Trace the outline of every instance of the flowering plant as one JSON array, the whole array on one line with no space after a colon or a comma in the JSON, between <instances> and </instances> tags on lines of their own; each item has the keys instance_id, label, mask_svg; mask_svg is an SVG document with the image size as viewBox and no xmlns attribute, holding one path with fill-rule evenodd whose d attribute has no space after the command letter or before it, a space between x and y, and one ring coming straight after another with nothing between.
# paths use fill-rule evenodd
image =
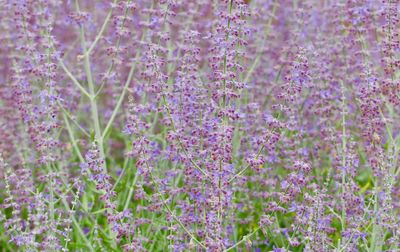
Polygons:
<instances>
[{"instance_id":1,"label":"flowering plant","mask_svg":"<svg viewBox=\"0 0 400 252\"><path fill-rule=\"evenodd\" d=\"M0 178L0 251L344 251L400 251L400 187L399 183L400 131L400 0L350 0L344 1L290 0L108 0L0 0Z\"/></svg>"}]
</instances>

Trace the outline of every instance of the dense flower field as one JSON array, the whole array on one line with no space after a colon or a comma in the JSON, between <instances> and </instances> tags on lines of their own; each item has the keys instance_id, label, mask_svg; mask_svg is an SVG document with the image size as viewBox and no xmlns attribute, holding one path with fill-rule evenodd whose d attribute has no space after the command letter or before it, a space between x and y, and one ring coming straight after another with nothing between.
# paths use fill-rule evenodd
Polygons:
<instances>
[{"instance_id":1,"label":"dense flower field","mask_svg":"<svg viewBox=\"0 0 400 252\"><path fill-rule=\"evenodd\" d=\"M337 251L400 251L400 0L0 0L0 251L276 251Z\"/></svg>"}]
</instances>

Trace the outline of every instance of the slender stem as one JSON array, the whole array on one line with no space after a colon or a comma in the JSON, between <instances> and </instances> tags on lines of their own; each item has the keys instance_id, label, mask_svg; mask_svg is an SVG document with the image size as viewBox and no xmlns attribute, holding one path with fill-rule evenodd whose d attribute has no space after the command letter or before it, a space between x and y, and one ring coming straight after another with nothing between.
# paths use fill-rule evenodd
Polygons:
<instances>
[{"instance_id":1,"label":"slender stem","mask_svg":"<svg viewBox=\"0 0 400 252\"><path fill-rule=\"evenodd\" d=\"M265 45L265 43L267 40L269 36L272 25L272 22L274 18L276 11L278 4L279 6L279 1L275 1L273 4L273 7L270 19L269 18L267 26L265 30L265 35L263 41L263 45ZM263 50L264 46L262 46L257 54L256 58L250 68L245 77L243 82L246 83L248 82L252 74L259 63L260 60L262 55L263 55Z\"/></svg>"},{"instance_id":2,"label":"slender stem","mask_svg":"<svg viewBox=\"0 0 400 252\"><path fill-rule=\"evenodd\" d=\"M129 72L128 77L126 81L121 94L114 109L110 118L101 136L102 140L103 142L103 140L110 129L118 113L124 99L130 83L133 77L134 71L136 66L137 58L132 64ZM138 58L138 57L139 56L135 57Z\"/></svg>"},{"instance_id":3,"label":"slender stem","mask_svg":"<svg viewBox=\"0 0 400 252\"><path fill-rule=\"evenodd\" d=\"M58 100L57 102L59 106L62 110L63 111L63 115L67 116L79 129L82 133L88 137L90 137L90 134L75 120L74 119L70 114Z\"/></svg>"},{"instance_id":4,"label":"slender stem","mask_svg":"<svg viewBox=\"0 0 400 252\"><path fill-rule=\"evenodd\" d=\"M236 248L243 243L249 240L249 238L260 230L260 227L257 228L252 232L247 235L243 236L242 240L241 240L232 246L225 250L223 251L226 252L230 251Z\"/></svg>"},{"instance_id":5,"label":"slender stem","mask_svg":"<svg viewBox=\"0 0 400 252\"><path fill-rule=\"evenodd\" d=\"M236 174L229 180L228 179L228 183L230 183L235 180L235 179L241 175L249 168L250 168L251 165L249 163L248 165ZM255 156L256 160L261 154L265 147L265 145L263 145L259 150L257 153L256 158ZM278 119L279 119L281 115L282 114L278 114L277 120ZM269 139L268 137L267 142Z\"/></svg>"},{"instance_id":6,"label":"slender stem","mask_svg":"<svg viewBox=\"0 0 400 252\"><path fill-rule=\"evenodd\" d=\"M99 89L96 92L95 97L99 96L99 95L103 89L106 84L107 77L102 80L102 82ZM112 71L114 67L114 59L111 59L112 62L111 63L105 75L106 77L109 76ZM120 26L122 29L125 23L128 12L128 8L126 8L125 11L123 19ZM116 43L116 51L118 51L120 47L121 41L122 36L119 36ZM132 2L129 0L128 3L129 4Z\"/></svg>"},{"instance_id":7,"label":"slender stem","mask_svg":"<svg viewBox=\"0 0 400 252\"><path fill-rule=\"evenodd\" d=\"M79 223L76 219L74 215L71 215L71 218L75 227L78 231L79 235L80 235L91 252L93 252L95 251L91 244L84 233ZM54 191L61 200L65 208L69 213L71 210L67 201L65 197L61 194L59 194L55 191ZM63 178L62 177L62 181L65 185L67 184ZM49 167L47 168L51 170L51 167Z\"/></svg>"},{"instance_id":8,"label":"slender stem","mask_svg":"<svg viewBox=\"0 0 400 252\"><path fill-rule=\"evenodd\" d=\"M116 190L115 189L122 179L122 178L125 174L126 170L129 165L130 161L129 157L127 157L124 161L123 169L122 170L120 174L117 179L112 188L112 191Z\"/></svg>"},{"instance_id":9,"label":"slender stem","mask_svg":"<svg viewBox=\"0 0 400 252\"><path fill-rule=\"evenodd\" d=\"M82 93L90 99L91 99L91 96L86 90L78 81L72 74L65 65L61 59L59 59L59 64L60 64L64 71L67 75L72 81L81 91Z\"/></svg>"},{"instance_id":10,"label":"slender stem","mask_svg":"<svg viewBox=\"0 0 400 252\"><path fill-rule=\"evenodd\" d=\"M89 58L90 54L95 47L98 42L102 36L112 15L113 9L113 7L112 6L106 17L100 30L95 39L89 48L85 53ZM114 0L112 4L113 5L115 5L117 1L118 0Z\"/></svg>"},{"instance_id":11,"label":"slender stem","mask_svg":"<svg viewBox=\"0 0 400 252\"><path fill-rule=\"evenodd\" d=\"M346 134L346 127L345 122L346 124L345 112L346 114L345 108L346 104L345 103L345 92L343 83L341 83L342 87L342 200L342 205L341 222L343 232L345 229L346 209L346 206L344 198L345 188L346 176L346 172L345 168L346 164L347 141Z\"/></svg>"},{"instance_id":12,"label":"slender stem","mask_svg":"<svg viewBox=\"0 0 400 252\"><path fill-rule=\"evenodd\" d=\"M197 165L189 155L178 134L177 134L177 130L173 119L171 114L170 109L166 100L165 93L163 96L163 101L164 101L168 116L173 130L177 135L179 146L180 146L186 157L195 168L199 170L202 174L208 178L210 178L210 177L202 168Z\"/></svg>"},{"instance_id":13,"label":"slender stem","mask_svg":"<svg viewBox=\"0 0 400 252\"><path fill-rule=\"evenodd\" d=\"M63 118L66 125L69 136L70 139L72 143L72 147L74 148L78 156L81 163L84 163L85 161L78 146L75 138L74 135L73 131L70 124L69 123L68 119L65 114L63 114Z\"/></svg>"},{"instance_id":14,"label":"slender stem","mask_svg":"<svg viewBox=\"0 0 400 252\"><path fill-rule=\"evenodd\" d=\"M50 175L49 176L50 183L49 192L50 190L49 208L50 228L50 232L51 236L54 236L55 222L55 211L54 192L54 176L53 178L54 173L51 172L51 169L49 164L46 165ZM55 251L54 244L52 244L51 251Z\"/></svg>"},{"instance_id":15,"label":"slender stem","mask_svg":"<svg viewBox=\"0 0 400 252\"><path fill-rule=\"evenodd\" d=\"M225 108L226 98L226 80L227 62L227 54L226 50L224 54L223 69L224 78L223 81L223 94L222 107ZM225 37L225 41L227 44L229 37L229 30L231 21L229 17L227 27L228 31L226 33ZM229 14L231 14L233 5L233 0L231 0L229 6ZM224 116L224 120L225 118L227 116Z\"/></svg>"},{"instance_id":16,"label":"slender stem","mask_svg":"<svg viewBox=\"0 0 400 252\"><path fill-rule=\"evenodd\" d=\"M141 54L140 52L141 51L137 52L135 58L131 64L130 70L127 79L125 83L121 94L114 109L110 118L103 132L102 138L104 139L111 127L118 113L124 99L130 83L132 82L134 72L136 68L136 64L138 61ZM147 29L145 29L140 40L143 41L146 35L147 31ZM98 90L101 91L102 87ZM152 8L154 3L153 1ZM165 19L164 17L164 21L165 23ZM98 95L97 93L96 96Z\"/></svg>"},{"instance_id":17,"label":"slender stem","mask_svg":"<svg viewBox=\"0 0 400 252\"><path fill-rule=\"evenodd\" d=\"M88 83L89 90L90 96L90 100L91 114L94 126L95 135L95 139L99 146L100 154L100 158L104 161L102 165L103 170L106 171L105 152L104 153L103 139L101 131L99 118L97 104L95 97L94 81L93 81L91 69L90 64L89 56L87 53L85 37L83 26L80 26L80 36L81 46L84 53L84 67ZM80 10L78 0L76 0L76 8L79 13Z\"/></svg>"},{"instance_id":18,"label":"slender stem","mask_svg":"<svg viewBox=\"0 0 400 252\"><path fill-rule=\"evenodd\" d=\"M159 191L158 185L153 176L149 166L147 162L146 163L147 167L148 167L151 179L152 180L159 195L162 201L162 203L165 207L169 213L173 218L181 227L191 238L195 243L202 247L202 248L207 250L207 247L194 236L183 224L171 210L167 204L166 205L166 200L160 190Z\"/></svg>"},{"instance_id":19,"label":"slender stem","mask_svg":"<svg viewBox=\"0 0 400 252\"><path fill-rule=\"evenodd\" d=\"M135 174L135 176L131 185L130 186L129 192L128 194L128 198L127 196L126 200L123 210L126 211L124 210L128 209L129 205L130 202L133 194L134 188L135 185L138 178L139 173L138 170Z\"/></svg>"},{"instance_id":20,"label":"slender stem","mask_svg":"<svg viewBox=\"0 0 400 252\"><path fill-rule=\"evenodd\" d=\"M232 177L228 182L230 183L236 179L236 178L240 176L249 168L250 168L251 165L249 163L248 165ZM264 148L264 146L262 146L259 150L256 156L256 160L259 157L262 152Z\"/></svg>"}]
</instances>

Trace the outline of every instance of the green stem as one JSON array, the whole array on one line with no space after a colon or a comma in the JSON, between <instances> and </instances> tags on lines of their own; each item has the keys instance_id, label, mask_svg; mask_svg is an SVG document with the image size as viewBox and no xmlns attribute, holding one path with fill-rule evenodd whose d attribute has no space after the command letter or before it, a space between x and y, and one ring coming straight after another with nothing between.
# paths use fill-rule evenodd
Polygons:
<instances>
[{"instance_id":1,"label":"green stem","mask_svg":"<svg viewBox=\"0 0 400 252\"><path fill-rule=\"evenodd\" d=\"M346 124L345 112L346 114L345 108L346 104L345 103L345 92L343 83L341 83L342 89L342 182L341 180L342 186L342 203L341 224L343 232L345 230L346 210L346 206L344 198L346 178L346 173L345 169L346 163L347 141L346 134L346 127L345 122Z\"/></svg>"},{"instance_id":2,"label":"green stem","mask_svg":"<svg viewBox=\"0 0 400 252\"><path fill-rule=\"evenodd\" d=\"M260 227L257 228L252 232L247 235L243 236L242 240L241 240L232 246L225 250L223 251L226 252L230 251L236 248L243 243L247 241L249 241L250 237L254 235L256 232L260 230Z\"/></svg>"},{"instance_id":3,"label":"green stem","mask_svg":"<svg viewBox=\"0 0 400 252\"><path fill-rule=\"evenodd\" d=\"M63 114L63 118L66 125L70 140L71 140L72 146L77 154L81 163L84 163L85 161L78 146L75 138L74 135L73 131L70 124L69 123L68 119L65 114Z\"/></svg>"},{"instance_id":4,"label":"green stem","mask_svg":"<svg viewBox=\"0 0 400 252\"><path fill-rule=\"evenodd\" d=\"M189 155L178 134L177 134L178 142L180 147L184 153L187 159L189 159L189 160L193 166L199 170L205 177L209 179L210 178L208 174L201 168L197 165ZM165 94L163 96L163 101L164 101L167 112L172 128L175 133L177 133L177 131L175 124L173 119L166 99Z\"/></svg>"},{"instance_id":5,"label":"green stem","mask_svg":"<svg viewBox=\"0 0 400 252\"><path fill-rule=\"evenodd\" d=\"M95 39L89 48L86 52L85 54L88 56L89 56L91 52L95 47L98 42L102 36L102 35L104 32L111 17L113 11L113 7L112 6L106 17L100 30ZM115 5L117 1L118 0L114 0L112 4Z\"/></svg>"},{"instance_id":6,"label":"green stem","mask_svg":"<svg viewBox=\"0 0 400 252\"><path fill-rule=\"evenodd\" d=\"M63 69L64 71L67 75L72 81L81 91L82 93L90 99L91 99L91 96L86 90L72 74L65 65L62 60L63 59L59 59L59 63Z\"/></svg>"},{"instance_id":7,"label":"green stem","mask_svg":"<svg viewBox=\"0 0 400 252\"><path fill-rule=\"evenodd\" d=\"M80 35L81 46L84 53L84 67L88 83L90 98L91 114L94 126L95 135L95 139L99 147L100 153L100 158L104 161L102 165L103 171L107 170L106 166L105 151L104 153L103 139L101 131L99 118L97 104L95 97L94 81L93 81L91 69L90 64L89 56L87 53L85 37L83 26L80 26L80 32L79 37ZM79 13L80 11L78 0L76 0L76 8Z\"/></svg>"},{"instance_id":8,"label":"green stem","mask_svg":"<svg viewBox=\"0 0 400 252\"><path fill-rule=\"evenodd\" d=\"M129 190L128 197L127 196L126 201L123 209L124 211L128 209L129 205L130 202L133 194L134 188L135 185L138 178L139 173L137 170L136 173L132 183Z\"/></svg>"},{"instance_id":9,"label":"green stem","mask_svg":"<svg viewBox=\"0 0 400 252\"><path fill-rule=\"evenodd\" d=\"M78 128L82 133L88 137L90 137L90 134L81 126L79 124L70 114L58 100L57 102L59 106L63 112L63 116L67 116ZM68 121L67 119L66 121Z\"/></svg>"},{"instance_id":10,"label":"green stem","mask_svg":"<svg viewBox=\"0 0 400 252\"><path fill-rule=\"evenodd\" d=\"M230 183L236 179L236 178L240 176L249 168L250 168L251 165L249 163L247 166L233 176L228 182ZM257 159L260 155L262 152L264 148L264 144L259 150L255 158Z\"/></svg>"},{"instance_id":11,"label":"green stem","mask_svg":"<svg viewBox=\"0 0 400 252\"><path fill-rule=\"evenodd\" d=\"M167 204L166 205L166 200L161 192L158 187L157 183L154 178L151 171L149 166L147 162L146 163L147 167L149 170L150 175L151 179L153 182L158 193L159 194L163 204L171 216L178 224L191 238L194 242L204 249L208 250L207 249L207 247L196 238L183 224L171 210Z\"/></svg>"}]
</instances>

